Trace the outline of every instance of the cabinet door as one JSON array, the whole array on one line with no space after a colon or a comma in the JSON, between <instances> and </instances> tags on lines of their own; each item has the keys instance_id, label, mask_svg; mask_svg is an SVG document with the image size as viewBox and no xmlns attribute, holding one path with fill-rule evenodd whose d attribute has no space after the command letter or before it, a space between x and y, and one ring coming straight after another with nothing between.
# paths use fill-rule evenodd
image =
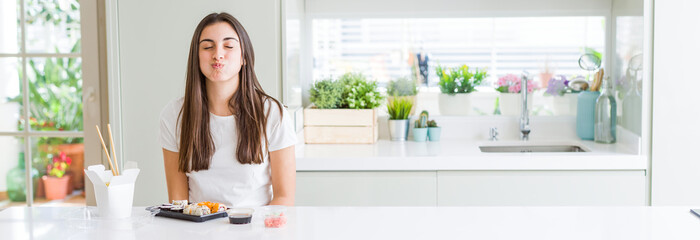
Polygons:
<instances>
[{"instance_id":1,"label":"cabinet door","mask_svg":"<svg viewBox=\"0 0 700 240\"><path fill-rule=\"evenodd\" d=\"M558 206L569 205L578 206L645 205L645 170L637 171L438 171L438 206Z\"/></svg>"},{"instance_id":2,"label":"cabinet door","mask_svg":"<svg viewBox=\"0 0 700 240\"><path fill-rule=\"evenodd\" d=\"M431 172L297 172L296 205L301 206L436 206L436 172Z\"/></svg>"}]
</instances>

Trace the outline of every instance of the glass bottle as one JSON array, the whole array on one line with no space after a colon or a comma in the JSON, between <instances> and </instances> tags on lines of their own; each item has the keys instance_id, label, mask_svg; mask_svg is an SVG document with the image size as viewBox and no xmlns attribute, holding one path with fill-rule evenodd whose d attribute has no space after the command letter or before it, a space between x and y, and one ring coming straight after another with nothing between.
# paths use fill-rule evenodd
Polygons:
<instances>
[{"instance_id":1,"label":"glass bottle","mask_svg":"<svg viewBox=\"0 0 700 240\"><path fill-rule=\"evenodd\" d=\"M607 77L603 83L604 87L600 95L596 100L594 132L594 141L598 143L615 143L616 139L616 124L617 110L616 102L612 88L610 77Z\"/></svg>"},{"instance_id":2,"label":"glass bottle","mask_svg":"<svg viewBox=\"0 0 700 240\"><path fill-rule=\"evenodd\" d=\"M625 93L624 97L621 101L622 113L620 121L620 125L636 134L641 136L642 100L640 91L638 87L637 75L636 73L633 75L629 75L627 79L630 83L629 90Z\"/></svg>"},{"instance_id":3,"label":"glass bottle","mask_svg":"<svg viewBox=\"0 0 700 240\"><path fill-rule=\"evenodd\" d=\"M25 164L24 152L20 152L18 159L18 165L14 168L8 171L6 178L7 182L7 192L8 198L12 201L21 202L26 201L26 197ZM36 196L37 187L39 176L38 170L32 167L31 173L33 184L33 196Z\"/></svg>"}]
</instances>

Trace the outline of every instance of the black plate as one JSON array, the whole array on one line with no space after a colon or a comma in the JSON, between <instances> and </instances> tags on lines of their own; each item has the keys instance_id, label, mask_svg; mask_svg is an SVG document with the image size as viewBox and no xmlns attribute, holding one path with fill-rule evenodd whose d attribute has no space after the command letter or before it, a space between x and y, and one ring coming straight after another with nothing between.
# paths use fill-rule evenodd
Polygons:
<instances>
[{"instance_id":1,"label":"black plate","mask_svg":"<svg viewBox=\"0 0 700 240\"><path fill-rule=\"evenodd\" d=\"M214 219L226 217L229 215L224 211L206 215L199 216L191 215L173 211L161 209L155 216L159 216L178 219L196 222L203 222ZM150 211L153 207L145 209Z\"/></svg>"}]
</instances>

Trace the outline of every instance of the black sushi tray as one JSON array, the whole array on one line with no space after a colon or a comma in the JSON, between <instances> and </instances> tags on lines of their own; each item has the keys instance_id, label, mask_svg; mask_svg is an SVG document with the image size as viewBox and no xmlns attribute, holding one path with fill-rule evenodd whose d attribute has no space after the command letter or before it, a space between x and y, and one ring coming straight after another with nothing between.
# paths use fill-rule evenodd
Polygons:
<instances>
[{"instance_id":1,"label":"black sushi tray","mask_svg":"<svg viewBox=\"0 0 700 240\"><path fill-rule=\"evenodd\" d=\"M219 218L223 218L229 215L224 211L206 215L199 216L193 215L185 214L181 212L173 211L165 209L160 209L159 206L146 207L146 211L152 211L159 209L159 211L155 216L159 216L164 217L185 220L195 222L203 222Z\"/></svg>"}]
</instances>

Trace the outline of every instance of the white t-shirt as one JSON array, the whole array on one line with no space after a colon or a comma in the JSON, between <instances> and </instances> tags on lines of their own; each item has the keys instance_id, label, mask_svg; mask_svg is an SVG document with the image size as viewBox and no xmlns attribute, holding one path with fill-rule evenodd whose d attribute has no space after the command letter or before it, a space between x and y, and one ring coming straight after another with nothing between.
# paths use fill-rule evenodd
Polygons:
<instances>
[{"instance_id":1,"label":"white t-shirt","mask_svg":"<svg viewBox=\"0 0 700 240\"><path fill-rule=\"evenodd\" d=\"M210 127L215 149L209 169L187 173L189 188L189 202L209 201L222 203L234 207L251 207L267 205L272 198L272 189L270 175L269 157L267 152L264 153L264 160L262 164L242 164L236 159L237 137L236 123L234 116L218 116L210 113ZM266 127L269 144L269 151L276 151L294 145L297 141L290 115L284 107L281 115L278 107L273 101L269 100L265 104L265 112L270 109ZM161 145L164 149L174 152L179 152L180 130L179 123L177 123L178 115L185 99L181 98L171 101L162 111L160 117L160 137Z\"/></svg>"}]
</instances>

